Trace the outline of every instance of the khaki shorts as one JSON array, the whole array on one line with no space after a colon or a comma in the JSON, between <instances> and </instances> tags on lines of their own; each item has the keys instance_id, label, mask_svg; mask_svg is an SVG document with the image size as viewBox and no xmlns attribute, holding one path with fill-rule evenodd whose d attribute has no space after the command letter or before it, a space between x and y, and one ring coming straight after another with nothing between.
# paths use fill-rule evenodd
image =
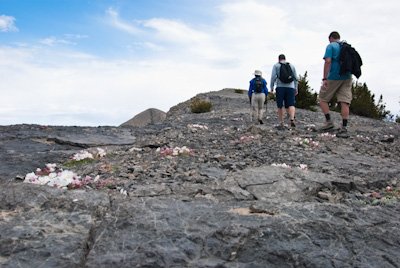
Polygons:
<instances>
[{"instance_id":1,"label":"khaki shorts","mask_svg":"<svg viewBox=\"0 0 400 268\"><path fill-rule=\"evenodd\" d=\"M350 104L352 100L352 90L351 92L352 84L352 78L348 78L350 79L340 80L327 80L328 84L328 88L324 88L322 85L319 94L319 98L318 96L319 101L328 102L332 99L335 93L336 93L338 103L339 102L344 102Z\"/></svg>"}]
</instances>

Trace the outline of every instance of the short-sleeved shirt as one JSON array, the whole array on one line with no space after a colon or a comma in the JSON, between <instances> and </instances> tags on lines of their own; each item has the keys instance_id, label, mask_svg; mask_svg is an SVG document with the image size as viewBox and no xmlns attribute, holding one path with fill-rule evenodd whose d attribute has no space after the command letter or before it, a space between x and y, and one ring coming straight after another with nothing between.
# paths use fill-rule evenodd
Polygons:
<instances>
[{"instance_id":1,"label":"short-sleeved shirt","mask_svg":"<svg viewBox=\"0 0 400 268\"><path fill-rule=\"evenodd\" d=\"M324 60L326 58L331 58L331 64L329 72L327 78L331 80L344 80L350 78L351 78L351 73L349 72L341 76L339 75L340 67L339 59L340 49L341 44L338 42L332 42L326 47L326 51L324 56Z\"/></svg>"}]
</instances>

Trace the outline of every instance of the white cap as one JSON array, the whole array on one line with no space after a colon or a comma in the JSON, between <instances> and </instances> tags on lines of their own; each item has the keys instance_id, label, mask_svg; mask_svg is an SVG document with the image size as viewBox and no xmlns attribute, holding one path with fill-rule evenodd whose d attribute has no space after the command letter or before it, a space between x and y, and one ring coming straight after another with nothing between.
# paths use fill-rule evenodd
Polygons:
<instances>
[{"instance_id":1,"label":"white cap","mask_svg":"<svg viewBox=\"0 0 400 268\"><path fill-rule=\"evenodd\" d=\"M254 75L258 76L262 76L262 72L258 70L255 70Z\"/></svg>"}]
</instances>

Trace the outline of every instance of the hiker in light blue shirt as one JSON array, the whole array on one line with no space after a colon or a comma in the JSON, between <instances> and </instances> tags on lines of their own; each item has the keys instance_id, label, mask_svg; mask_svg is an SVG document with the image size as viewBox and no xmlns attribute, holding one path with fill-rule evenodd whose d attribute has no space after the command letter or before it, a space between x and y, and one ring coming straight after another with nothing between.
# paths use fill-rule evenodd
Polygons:
<instances>
[{"instance_id":1,"label":"hiker in light blue shirt","mask_svg":"<svg viewBox=\"0 0 400 268\"><path fill-rule=\"evenodd\" d=\"M283 115L283 102L285 102L285 108L289 110L289 112L291 127L295 127L295 96L298 92L298 86L297 75L296 70L294 66L286 62L286 57L282 53L278 58L279 62L274 65L272 69L271 80L271 92L273 92L275 83L277 85L276 90L276 101L278 110L278 114L280 122L278 128L283 129L284 124ZM284 78L280 79L280 71L282 64L288 64L292 72L293 81L289 82L283 82Z\"/></svg>"},{"instance_id":2,"label":"hiker in light blue shirt","mask_svg":"<svg viewBox=\"0 0 400 268\"><path fill-rule=\"evenodd\" d=\"M324 59L330 58L331 62L329 72L326 78L330 80L343 80L348 79L352 77L351 73L349 72L344 75L341 76L339 75L340 69L339 57L340 53L341 42L336 41L332 41L326 48L325 54L323 58Z\"/></svg>"}]
</instances>

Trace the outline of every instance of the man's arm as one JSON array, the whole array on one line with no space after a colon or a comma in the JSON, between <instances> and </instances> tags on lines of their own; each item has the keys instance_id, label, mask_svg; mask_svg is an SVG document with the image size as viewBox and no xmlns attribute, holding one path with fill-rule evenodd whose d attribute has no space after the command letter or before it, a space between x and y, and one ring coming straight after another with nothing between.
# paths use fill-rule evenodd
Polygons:
<instances>
[{"instance_id":1,"label":"man's arm","mask_svg":"<svg viewBox=\"0 0 400 268\"><path fill-rule=\"evenodd\" d=\"M326 80L330 69L331 63L331 58L325 58L324 61L325 59L324 67L323 80L324 78L323 83L323 85L326 89L327 85L327 80Z\"/></svg>"},{"instance_id":2,"label":"man's arm","mask_svg":"<svg viewBox=\"0 0 400 268\"><path fill-rule=\"evenodd\" d=\"M293 75L295 79L294 80L294 87L297 92L298 86L298 78L296 70L294 66L290 65L292 69ZM296 94L297 96L297 93Z\"/></svg>"},{"instance_id":3,"label":"man's arm","mask_svg":"<svg viewBox=\"0 0 400 268\"><path fill-rule=\"evenodd\" d=\"M271 78L270 87L272 93L274 89L274 85L276 80L276 73L275 66L273 66L272 71Z\"/></svg>"},{"instance_id":4,"label":"man's arm","mask_svg":"<svg viewBox=\"0 0 400 268\"><path fill-rule=\"evenodd\" d=\"M251 79L248 93L248 95L250 103L251 105L252 91L252 85L251 81L252 81Z\"/></svg>"},{"instance_id":5,"label":"man's arm","mask_svg":"<svg viewBox=\"0 0 400 268\"><path fill-rule=\"evenodd\" d=\"M263 79L263 86L264 92L266 95L267 97L268 93L268 90L267 83L265 79Z\"/></svg>"}]
</instances>

